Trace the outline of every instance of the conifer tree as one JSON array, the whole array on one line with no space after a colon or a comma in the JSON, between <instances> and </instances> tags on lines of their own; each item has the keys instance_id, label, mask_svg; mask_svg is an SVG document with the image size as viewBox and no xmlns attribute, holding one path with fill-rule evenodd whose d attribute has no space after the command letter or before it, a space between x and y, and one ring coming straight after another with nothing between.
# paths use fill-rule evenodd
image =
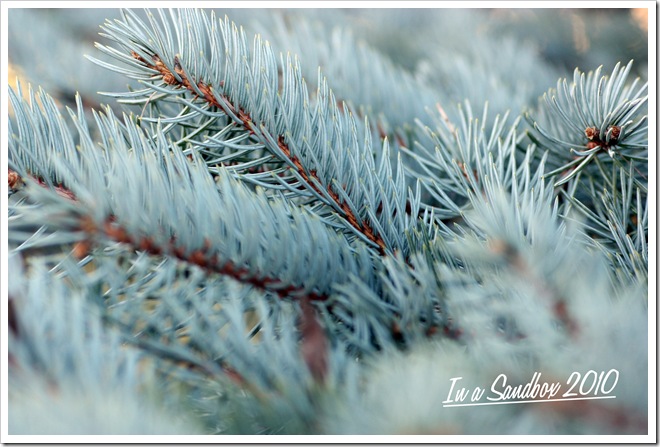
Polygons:
<instances>
[{"instance_id":1,"label":"conifer tree","mask_svg":"<svg viewBox=\"0 0 660 447\"><path fill-rule=\"evenodd\" d=\"M9 434L491 434L648 434L648 318L649 252L648 85L646 70L646 34L631 21L629 10L521 12L522 18L501 11L433 10L425 17L401 10L216 10L190 9L53 12L10 9L9 62L26 77L9 88L7 210ZM573 22L572 35L546 33L551 41L522 41L527 26L547 27ZM627 30L613 50L599 27L584 22ZM93 22L102 26L94 49L80 42ZM394 39L385 28L416 29L405 39ZM561 384L560 395L543 394L541 384ZM24 39L26 22L44 23ZM32 49L54 47L36 62ZM482 400L460 392L485 389Z\"/></svg>"}]
</instances>

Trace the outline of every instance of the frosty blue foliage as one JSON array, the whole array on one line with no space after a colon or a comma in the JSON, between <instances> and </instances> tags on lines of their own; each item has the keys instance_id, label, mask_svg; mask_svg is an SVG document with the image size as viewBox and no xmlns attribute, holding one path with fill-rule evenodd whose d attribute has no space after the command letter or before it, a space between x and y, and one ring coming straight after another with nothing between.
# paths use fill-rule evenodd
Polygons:
<instances>
[{"instance_id":1,"label":"frosty blue foliage","mask_svg":"<svg viewBox=\"0 0 660 447\"><path fill-rule=\"evenodd\" d=\"M141 351L123 346L121 332L107 328L95 306L88 301L85 293L72 290L62 279L50 274L44 265L32 264L30 275L26 275L19 255L11 255L10 274L13 280L9 298L17 313L16 332L10 332L11 339L9 351L10 362L22 372L12 375L10 381L10 398L14 402L9 420L9 432L16 434L202 434L202 427L185 415L175 416L175 408L166 406L177 401L157 402L162 390L156 390L154 363L146 363ZM98 406L99 401L104 402L103 408Z\"/></svg>"},{"instance_id":2,"label":"frosty blue foliage","mask_svg":"<svg viewBox=\"0 0 660 447\"><path fill-rule=\"evenodd\" d=\"M558 81L557 87L544 95L539 123L534 123L535 132L532 134L542 147L546 148L554 155L549 159L550 167L561 166L547 175L559 174L557 185L565 183L587 166L593 166L599 162L621 164L619 160L637 159L642 161L648 159L648 126L646 114L648 97L646 82L642 84L639 78L628 84L626 82L632 66L631 62L624 67L617 64L610 75L601 77L601 66L596 71L585 74L576 68L571 84L565 79Z\"/></svg>"},{"instance_id":3,"label":"frosty blue foliage","mask_svg":"<svg viewBox=\"0 0 660 447\"><path fill-rule=\"evenodd\" d=\"M529 164L535 152L533 146L528 149L523 162L518 162L516 156L518 139L517 132L518 120L508 125L508 116L497 116L491 121L488 116L488 107L484 107L481 118L474 118L470 105L466 103L465 107L458 108L460 121L457 125L450 121L441 106L431 117L434 127L427 126L420 119L417 123L422 132L414 148L405 152L418 164L408 167L415 176L424 179L423 183L434 203L436 217L444 219L459 216L470 195L482 190L488 178L495 179L504 187L511 187L515 177L520 175L520 170L529 169Z\"/></svg>"},{"instance_id":4,"label":"frosty blue foliage","mask_svg":"<svg viewBox=\"0 0 660 447\"><path fill-rule=\"evenodd\" d=\"M626 81L633 65L630 61L626 66L616 65L610 75L601 75L601 68L585 74L576 69L572 84L565 79L558 82L557 88L549 91L544 97L539 110L539 121L529 135L548 151L547 163L550 169L545 175L555 179L555 186L562 186L561 194L566 199L565 216L584 220L597 245L603 249L622 275L630 277L644 276L639 267L647 262L646 250L648 227L646 215L648 182L648 158L647 85L638 78L630 82Z\"/></svg>"},{"instance_id":5,"label":"frosty blue foliage","mask_svg":"<svg viewBox=\"0 0 660 447\"><path fill-rule=\"evenodd\" d=\"M82 227L81 221L85 215L92 219L91 224L102 230L109 221L120 227L136 245L147 238L158 251L175 255L177 245L184 248L179 258L188 258L201 249L207 262L216 257L210 268L222 269L227 262L238 267L245 266L264 279L279 278L270 288L276 292L279 287L294 286L295 293L329 294L332 284L345 282L349 274L362 275L372 263L370 255L363 245L349 246L319 220L282 200L269 199L262 193L251 191L221 171L215 179L198 163L189 163L180 151L171 151L164 136L156 140L149 139L125 117L125 126L108 110L106 115L97 114L96 119L102 142L99 147L92 142L85 126L84 116L70 112L80 131L79 146L74 145L61 116L53 113L54 102L49 98L32 94L30 104L45 103L45 113L41 114L23 102L13 104L17 116L21 117L33 112L36 122L34 128L28 119L9 142L13 152L28 154L36 169L19 159L12 161L11 166L22 173L32 172L64 182L77 200L65 204L74 218L57 212L66 200L52 191L42 199L50 202L55 215L45 225L74 232ZM42 225L45 208L37 211L33 205L13 212L21 215L17 225ZM41 125L58 131L46 145L38 145L42 140L32 137ZM308 284L297 283L303 268ZM55 169L52 173L37 167L50 164ZM275 251L267 244L274 239L280 244ZM302 252L300 242L306 243L308 254ZM332 271L345 276L343 280L331 275ZM35 194L45 194L35 185ZM242 239L243 234L253 235L248 240ZM112 197L105 195L103 191L113 191ZM81 236L71 235L70 243ZM347 264L338 269L336 263ZM113 238L106 230L106 237Z\"/></svg>"},{"instance_id":6,"label":"frosty blue foliage","mask_svg":"<svg viewBox=\"0 0 660 447\"><path fill-rule=\"evenodd\" d=\"M361 131L352 113L338 107L334 94L320 74L313 102L308 92L297 57L281 56L279 63L268 42L256 37L250 51L245 32L226 20L217 22L213 13L209 16L199 11L171 11L169 20L161 11L160 22L151 14L149 26L128 10L124 20L106 24L108 34L124 51L112 47L98 46L106 53L133 68L121 68L99 63L135 79L161 81L161 85L149 82L150 88L136 92L130 102L141 96L147 104L155 93L180 102L185 108L176 123L182 127L201 115L221 119L220 131L209 137L210 145L197 134L194 142L205 149L230 147L238 142L244 150L265 148L288 168L283 180L277 171L248 176L250 181L264 186L285 187L288 192L299 194L301 188L330 207L336 217L358 237L383 251L392 252L400 250L406 255L414 250L402 236L416 229L419 195L407 190L400 162L391 167L387 142L383 143L378 163L371 154L375 151L369 132ZM243 137L228 134L224 114L235 125L242 127ZM187 99L181 86L203 100ZM170 115L162 116L159 109L157 118L173 122ZM231 163L232 157L223 157L222 163ZM240 166L244 169L254 166L249 162ZM217 156L209 163L219 163ZM406 212L407 201L411 210Z\"/></svg>"},{"instance_id":7,"label":"frosty blue foliage","mask_svg":"<svg viewBox=\"0 0 660 447\"><path fill-rule=\"evenodd\" d=\"M12 24L11 61L43 88L21 81L9 89L7 234L10 272L8 315L10 434L644 434L648 431L648 316L650 189L648 169L648 76L642 72L646 62L618 64L610 73L578 67L572 79L559 78L574 51L553 64L552 50L590 44L585 67L601 57L607 67L612 56L577 25L608 19L570 10L545 17L567 17L572 31L551 43L518 35L542 12L487 10L177 10L109 11L94 51L65 33L66 13L11 11L19 24L38 16L44 26L19 43L25 32ZM448 407L452 378L461 377L463 387L487 386L503 374L512 386L521 386L537 375L564 384L575 374L613 377L616 371L616 398L524 402L511 405ZM84 84L64 75L83 51L107 77L86 76ZM100 25L96 11L86 24L82 11L71 18L71 32L83 36ZM25 55L50 50L45 71ZM632 45L640 33L620 33L621 44ZM102 89L107 107L89 94ZM610 29L626 29L621 19ZM47 16L60 25L48 28Z\"/></svg>"},{"instance_id":8,"label":"frosty blue foliage","mask_svg":"<svg viewBox=\"0 0 660 447\"><path fill-rule=\"evenodd\" d=\"M609 413L615 404L569 416L543 417L543 408L526 410L512 406L463 408L443 408L444 401L451 395L449 377L465 378L460 387L484 386L503 373L512 384L524 383L538 371L550 378L567 377L575 371L588 371L596 365L604 371L618 367L623 402L618 404L627 408L625 426L643 425L647 402L647 389L639 384L645 382L647 361L646 291L640 288L612 288L608 279L608 267L603 257L589 253L578 228L566 228L548 202L548 192L539 192L517 201L503 195L475 196L475 209L468 217L476 217L474 233L457 236L448 247L464 262L464 269L452 269L441 263L418 260L413 271L398 266L387 271L392 284L399 284L393 296L425 297L428 284L441 284L444 291L443 310L455 318L454 325L462 330L465 349L446 343L436 346L417 343L409 354L391 353L377 360L359 390L347 389L345 398L328 415L326 422L331 433L445 434L470 433L510 434L515 433L551 434L574 418L582 422L566 429L568 433L620 433L622 429ZM622 333L632 334L637 341L630 349L620 342ZM613 316L616 312L626 314L622 320ZM612 344L597 343L593 340L611 340ZM569 309L565 316L561 311L563 304ZM377 411L380 418L367 417Z\"/></svg>"}]
</instances>

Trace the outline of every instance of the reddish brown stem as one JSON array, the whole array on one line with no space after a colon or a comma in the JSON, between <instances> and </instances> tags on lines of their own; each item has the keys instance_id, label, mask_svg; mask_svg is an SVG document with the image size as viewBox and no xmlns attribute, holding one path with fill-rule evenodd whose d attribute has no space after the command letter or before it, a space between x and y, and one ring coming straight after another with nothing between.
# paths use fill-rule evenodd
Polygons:
<instances>
[{"instance_id":1,"label":"reddish brown stem","mask_svg":"<svg viewBox=\"0 0 660 447\"><path fill-rule=\"evenodd\" d=\"M301 309L300 332L302 337L301 352L311 374L317 382L324 382L327 375L329 366L328 353L329 347L326 333L319 322L316 311L309 300L304 298L300 301Z\"/></svg>"},{"instance_id":2,"label":"reddish brown stem","mask_svg":"<svg viewBox=\"0 0 660 447\"><path fill-rule=\"evenodd\" d=\"M159 246L148 235L135 241L122 226L117 223L113 217L108 218L101 229L91 218L86 216L81 219L79 229L90 235L100 233L117 242L131 244L137 249L153 255L161 255L167 253L183 261L220 274L231 277L242 283L249 284L261 289L277 293L280 297L304 296L313 301L322 301L327 299L326 295L313 292L308 292L301 288L289 284L285 284L279 279L261 276L250 271L244 267L239 268L230 262L220 263L216 254L209 255L210 243L206 243L204 248L187 254L185 248L175 244L173 237L168 248ZM84 258L92 248L92 240L85 240L75 243L73 249L73 255L79 259ZM61 186L56 186L55 191L60 195L71 200L76 200L73 193ZM9 184L16 186L20 184L20 178L16 172L9 169ZM34 178L40 186L48 187L42 179Z\"/></svg>"},{"instance_id":3,"label":"reddish brown stem","mask_svg":"<svg viewBox=\"0 0 660 447\"><path fill-rule=\"evenodd\" d=\"M152 238L147 236L138 238L131 237L123 227L112 219L108 219L102 227L97 226L90 218L85 217L81 220L80 229L91 235L100 233L115 241L131 245L140 250L153 255L160 255L167 254L187 263L193 264L208 271L230 277L244 284L249 284L258 288L275 293L282 297L303 297L312 301L323 301L327 299L327 295L305 290L297 286L283 283L280 279L263 276L245 267L238 266L229 261L223 261L218 258L218 254L211 251L208 240L203 248L189 252L182 246L176 244L176 239L172 238L167 246L158 245Z\"/></svg>"},{"instance_id":4,"label":"reddish brown stem","mask_svg":"<svg viewBox=\"0 0 660 447\"><path fill-rule=\"evenodd\" d=\"M12 170L13 169L8 169L8 187L11 189L21 189L24 185L24 181L17 172ZM69 190L64 187L60 184L55 186L54 190L61 196L71 200L75 200L75 195ZM45 188L51 188L43 179L37 177L31 176L30 178L41 186Z\"/></svg>"}]
</instances>

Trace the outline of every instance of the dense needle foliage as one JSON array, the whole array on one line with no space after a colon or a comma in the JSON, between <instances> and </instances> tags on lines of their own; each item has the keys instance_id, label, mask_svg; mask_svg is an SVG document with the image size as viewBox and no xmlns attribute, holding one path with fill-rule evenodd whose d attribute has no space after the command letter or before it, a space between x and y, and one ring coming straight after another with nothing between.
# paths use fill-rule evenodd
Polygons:
<instances>
[{"instance_id":1,"label":"dense needle foliage","mask_svg":"<svg viewBox=\"0 0 660 447\"><path fill-rule=\"evenodd\" d=\"M9 10L9 64L21 80L10 79L7 144L9 276L9 434L646 434L648 426L648 311L649 213L647 37L630 10L200 10ZM581 397L611 394L607 398L502 405L453 407L444 405L456 396L452 378L462 377L461 389L490 388L502 374L511 388L536 380L561 383L563 393L578 373Z\"/></svg>"}]
</instances>

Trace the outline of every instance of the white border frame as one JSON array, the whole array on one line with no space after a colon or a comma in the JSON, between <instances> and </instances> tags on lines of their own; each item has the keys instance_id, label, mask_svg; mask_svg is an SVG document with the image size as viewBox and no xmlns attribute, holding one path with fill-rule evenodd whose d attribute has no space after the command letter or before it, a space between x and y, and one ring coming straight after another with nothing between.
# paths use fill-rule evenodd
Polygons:
<instances>
[{"instance_id":1,"label":"white border frame","mask_svg":"<svg viewBox=\"0 0 660 447\"><path fill-rule=\"evenodd\" d=\"M104 436L24 436L8 434L8 410L7 394L8 384L7 357L8 349L7 344L8 332L7 317L8 275L7 271L8 241L6 233L8 214L7 183L1 182L2 216L2 255L0 287L2 294L2 319L0 339L2 343L2 372L1 379L2 399L1 442L6 443L128 443L153 442L165 444L170 443L284 443L288 444L305 443L375 443L380 444L403 443L581 443L657 443L656 345L657 341L657 279L653 274L657 269L657 212L656 208L657 180L657 153L651 148L657 148L657 14L655 1L516 1L406 1L322 1L312 2L290 1L227 1L221 3L221 7L234 8L460 8L531 8L535 9L578 8L642 8L648 10L648 31L649 43L648 66L649 90L649 239L649 329L648 336L649 358L648 385L649 394L648 425L649 435L623 436L475 436L471 435L451 436L280 436ZM2 82L8 87L8 10L12 8L85 8L151 7L218 7L220 2L176 2L170 1L148 2L105 1L93 3L32 1L2 1L0 14L2 38ZM1 99L2 126L0 132L3 137L2 174L7 168L7 133L8 101L7 94L2 94Z\"/></svg>"}]
</instances>

